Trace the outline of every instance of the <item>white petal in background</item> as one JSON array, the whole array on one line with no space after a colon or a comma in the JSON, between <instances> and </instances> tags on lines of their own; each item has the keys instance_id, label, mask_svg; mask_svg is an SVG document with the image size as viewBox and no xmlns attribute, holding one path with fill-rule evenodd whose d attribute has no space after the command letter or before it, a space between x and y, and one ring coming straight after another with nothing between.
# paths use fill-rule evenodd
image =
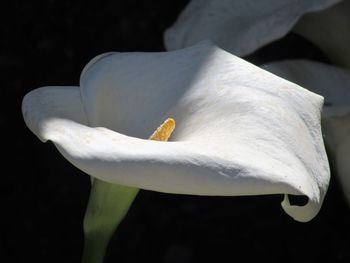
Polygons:
<instances>
[{"instance_id":1,"label":"white petal in background","mask_svg":"<svg viewBox=\"0 0 350 263\"><path fill-rule=\"evenodd\" d=\"M327 147L331 154L331 159L345 194L350 205L350 70L345 69L321 63L302 60L292 60L272 63L261 66L265 69L302 86L325 97L325 105L323 115L323 127L324 137Z\"/></svg>"},{"instance_id":2,"label":"white petal in background","mask_svg":"<svg viewBox=\"0 0 350 263\"><path fill-rule=\"evenodd\" d=\"M307 14L301 18L294 28L293 31L301 35L311 41L323 50L330 60L337 65L350 68L350 1L346 0L328 9L319 12Z\"/></svg>"},{"instance_id":3,"label":"white petal in background","mask_svg":"<svg viewBox=\"0 0 350 263\"><path fill-rule=\"evenodd\" d=\"M298 221L310 221L319 211L329 183L329 168L320 126L320 116L323 103L322 97L263 70L206 42L183 50L159 53L118 53L105 55L93 60L83 71L79 97L76 88L43 88L27 94L23 102L23 111L27 124L41 139L53 141L62 154L73 164L90 175L109 182L151 190L170 193L229 196L242 195L284 194L305 195L309 200L305 206L290 205L286 198L282 205L285 211ZM166 117L173 117L177 124L171 143L145 140ZM88 126L82 112L86 113Z\"/></svg>"},{"instance_id":4,"label":"white petal in background","mask_svg":"<svg viewBox=\"0 0 350 263\"><path fill-rule=\"evenodd\" d=\"M190 46L202 40L209 39L222 48L238 56L243 56L253 52L264 45L282 37L288 33L302 15L308 12L317 11L327 8L336 3L340 2L340 0L308 0L306 1L294 0L206 0L192 0L180 15L174 25L167 30L164 37L166 48L170 50L178 49Z\"/></svg>"},{"instance_id":5,"label":"white petal in background","mask_svg":"<svg viewBox=\"0 0 350 263\"><path fill-rule=\"evenodd\" d=\"M325 140L330 151L331 155L331 160L335 160L333 164L336 172L349 205L350 205L350 111L349 113L326 119L323 123L323 130L325 134Z\"/></svg>"}]
</instances>

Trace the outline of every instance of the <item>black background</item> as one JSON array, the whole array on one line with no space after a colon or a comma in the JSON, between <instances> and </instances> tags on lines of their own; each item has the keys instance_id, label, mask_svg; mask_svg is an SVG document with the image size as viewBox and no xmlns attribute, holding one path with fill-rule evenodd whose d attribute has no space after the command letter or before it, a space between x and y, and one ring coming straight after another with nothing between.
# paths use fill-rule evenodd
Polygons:
<instances>
[{"instance_id":1,"label":"black background","mask_svg":"<svg viewBox=\"0 0 350 263\"><path fill-rule=\"evenodd\" d=\"M162 38L164 30L174 22L178 14L188 1L184 0L170 1L72 1L63 0L19 1L8 1L0 8L0 43L1 101L0 120L2 140L2 168L0 188L1 207L0 224L0 262L80 262L83 244L82 220L90 189L89 178L66 161L50 143L43 144L25 127L21 112L21 102L24 95L31 90L45 85L77 85L81 69L95 55L109 51L164 51ZM314 262L322 260L329 262L350 262L350 213L335 176L333 176L324 204L318 216L309 223L298 223L286 215L280 207L282 195L249 197L206 197L171 195L141 190L126 218L121 224L110 245L105 262L162 262L167 263L272 261L277 262ZM291 33L283 39L266 47L246 59L256 63L285 58L301 57L327 61L319 50L301 38Z\"/></svg>"}]
</instances>

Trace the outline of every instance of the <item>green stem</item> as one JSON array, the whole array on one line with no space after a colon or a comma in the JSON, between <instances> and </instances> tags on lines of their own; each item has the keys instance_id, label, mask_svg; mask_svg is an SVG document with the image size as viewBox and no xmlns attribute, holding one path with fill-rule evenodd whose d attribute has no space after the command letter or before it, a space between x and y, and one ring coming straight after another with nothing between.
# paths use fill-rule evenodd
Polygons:
<instances>
[{"instance_id":1,"label":"green stem","mask_svg":"<svg viewBox=\"0 0 350 263\"><path fill-rule=\"evenodd\" d=\"M109 183L96 179L94 179L91 190L89 200L84 219L84 228L85 242L82 263L102 263L108 244L116 229L127 213L131 205L139 190L138 188L128 187Z\"/></svg>"}]
</instances>

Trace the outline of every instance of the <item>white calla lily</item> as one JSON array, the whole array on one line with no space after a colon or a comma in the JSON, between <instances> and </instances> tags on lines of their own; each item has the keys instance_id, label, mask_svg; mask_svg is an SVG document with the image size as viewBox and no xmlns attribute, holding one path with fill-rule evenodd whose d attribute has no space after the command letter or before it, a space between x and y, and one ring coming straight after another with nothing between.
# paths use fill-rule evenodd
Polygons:
<instances>
[{"instance_id":1,"label":"white calla lily","mask_svg":"<svg viewBox=\"0 0 350 263\"><path fill-rule=\"evenodd\" d=\"M334 165L343 190L350 205L350 161L349 163L350 152L350 70L345 69L317 62L302 60L288 60L286 61L274 62L261 66L265 69L277 75L289 80L310 90L324 96L325 100L325 105L322 117L323 129L325 141L328 149L331 153Z\"/></svg>"},{"instance_id":2,"label":"white calla lily","mask_svg":"<svg viewBox=\"0 0 350 263\"><path fill-rule=\"evenodd\" d=\"M279 194L306 195L309 200L305 206L290 205L287 197L282 205L285 211L298 221L309 221L318 213L327 190L330 173L321 133L320 118L323 101L322 97L270 73L224 51L210 43L205 42L186 49L171 52L153 53L114 53L98 57L88 64L82 73L80 87L47 87L35 90L26 95L23 101L23 113L27 125L40 139L52 141L67 160L91 176L112 183L167 193L225 196ZM145 139L169 116L175 118L177 126L170 142L158 142Z\"/></svg>"},{"instance_id":3,"label":"white calla lily","mask_svg":"<svg viewBox=\"0 0 350 263\"><path fill-rule=\"evenodd\" d=\"M178 18L174 25L167 30L164 37L165 45L168 50L180 49L194 44L203 40L210 39L222 48L238 56L244 56L273 41L282 37L288 33L303 14L310 12L319 11L329 7L341 1L339 0L309 0L305 1L293 0L264 0L260 1L250 0L192 0L183 11Z\"/></svg>"}]
</instances>

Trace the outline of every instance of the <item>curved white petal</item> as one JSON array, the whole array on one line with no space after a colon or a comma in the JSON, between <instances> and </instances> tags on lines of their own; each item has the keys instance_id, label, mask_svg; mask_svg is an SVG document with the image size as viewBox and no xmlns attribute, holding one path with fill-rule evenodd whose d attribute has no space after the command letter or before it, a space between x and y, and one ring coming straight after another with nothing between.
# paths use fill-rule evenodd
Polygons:
<instances>
[{"instance_id":1,"label":"curved white petal","mask_svg":"<svg viewBox=\"0 0 350 263\"><path fill-rule=\"evenodd\" d=\"M348 70L333 66L316 62L297 60L286 61L270 63L263 66L263 68L291 81L303 86L308 89L325 97L325 105L323 115L323 130L327 147L332 154L331 160L334 160L334 165L345 194L350 204L350 123L350 70Z\"/></svg>"},{"instance_id":2,"label":"curved white petal","mask_svg":"<svg viewBox=\"0 0 350 263\"><path fill-rule=\"evenodd\" d=\"M192 0L180 15L174 25L167 30L164 37L165 45L168 50L180 49L194 44L202 40L209 39L226 50L238 56L243 56L253 52L262 46L286 35L302 15L308 12L321 10L330 6L341 0L309 0L305 1L295 0L202 0Z\"/></svg>"},{"instance_id":3,"label":"curved white petal","mask_svg":"<svg viewBox=\"0 0 350 263\"><path fill-rule=\"evenodd\" d=\"M340 66L350 68L350 15L350 1L346 0L328 9L322 11L305 15L296 25L293 30L295 32L301 35L314 43L324 51L332 62Z\"/></svg>"},{"instance_id":4,"label":"curved white petal","mask_svg":"<svg viewBox=\"0 0 350 263\"><path fill-rule=\"evenodd\" d=\"M68 118L52 122L50 130L41 136L54 142L63 155L72 163L90 175L107 181L145 189L171 193L206 195L251 195L283 193L305 195L309 198L308 204L302 207L283 204L285 211L299 221L308 221L317 214L327 189L329 178L329 168L320 130L320 114L323 98L298 86L273 75L208 43L202 43L190 48L173 52L155 53L117 53L102 58L86 67L81 78L81 91L83 103L90 127ZM166 117L173 117L177 124L171 143L145 140ZM23 102L24 106L32 103L30 94ZM47 105L36 104L43 113ZM45 126L46 119L38 120L44 123L35 126ZM93 128L101 125L105 128Z\"/></svg>"}]
</instances>

